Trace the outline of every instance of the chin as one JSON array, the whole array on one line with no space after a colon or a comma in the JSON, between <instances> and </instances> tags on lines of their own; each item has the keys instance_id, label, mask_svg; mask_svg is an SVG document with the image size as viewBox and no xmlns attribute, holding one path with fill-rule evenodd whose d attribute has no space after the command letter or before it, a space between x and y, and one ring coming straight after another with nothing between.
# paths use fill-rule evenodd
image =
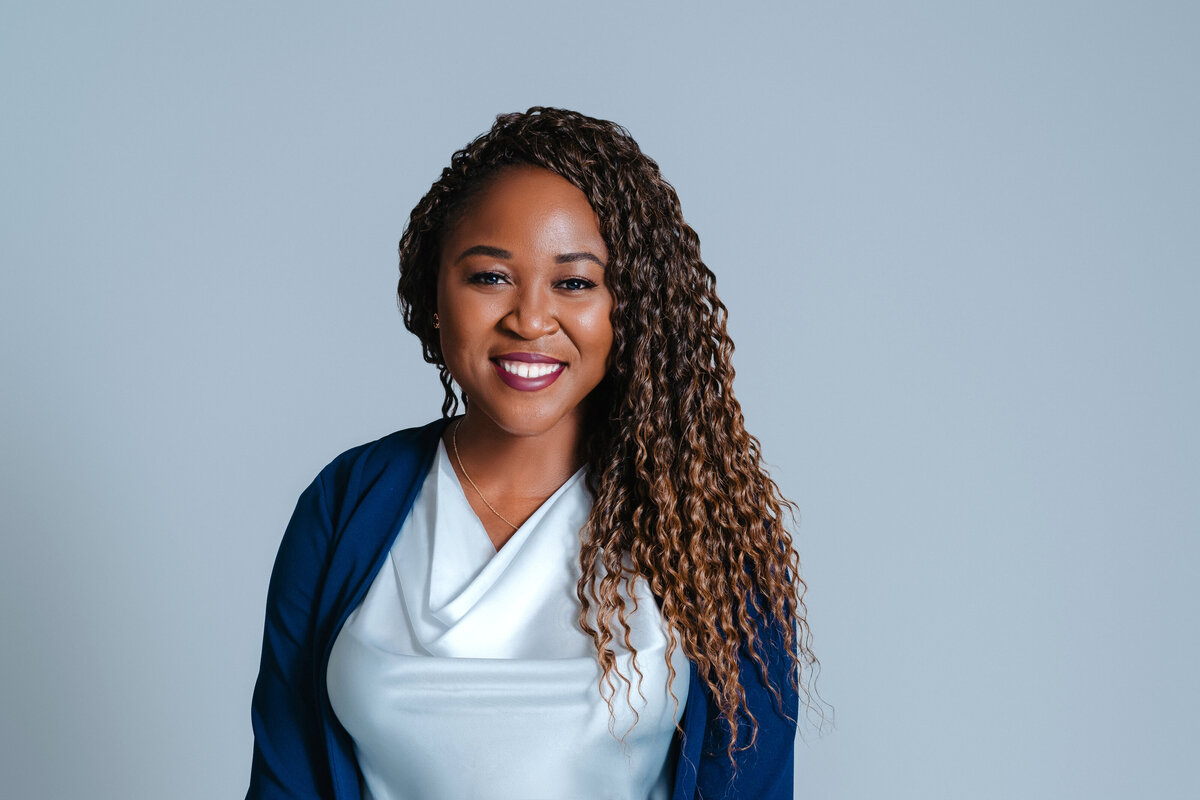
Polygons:
<instances>
[{"instance_id":1,"label":"chin","mask_svg":"<svg viewBox=\"0 0 1200 800\"><path fill-rule=\"evenodd\" d=\"M526 438L546 435L563 425L572 426L581 424L584 418L583 409L578 406L572 409L527 407L523 408L490 408L480 405L475 406L494 426L510 436ZM542 404L527 404L531 406Z\"/></svg>"}]
</instances>

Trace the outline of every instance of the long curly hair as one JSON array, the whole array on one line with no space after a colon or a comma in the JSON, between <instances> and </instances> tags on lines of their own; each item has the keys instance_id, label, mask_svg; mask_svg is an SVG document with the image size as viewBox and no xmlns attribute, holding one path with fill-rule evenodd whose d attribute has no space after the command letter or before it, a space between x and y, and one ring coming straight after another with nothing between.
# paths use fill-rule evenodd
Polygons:
<instances>
[{"instance_id":1,"label":"long curly hair","mask_svg":"<svg viewBox=\"0 0 1200 800\"><path fill-rule=\"evenodd\" d=\"M602 670L601 689L611 707L615 674L630 695L631 676L621 674L613 647L617 635L631 651L627 602L639 577L646 580L668 625L667 666L673 682L672 656L679 645L696 666L728 728L728 755L754 743L759 725L747 706L738 653L747 653L784 714L782 693L766 676L770 648L782 648L791 662L791 688L811 700L808 677L815 673L798 560L784 519L794 510L764 469L758 440L747 432L733 389L732 342L726 327L727 311L715 292L715 276L701 259L698 235L684 221L677 193L622 126L566 110L534 106L526 113L500 114L490 130L459 150L412 212L400 243L399 302L406 327L421 340L425 360L438 366L445 391L444 417L457 411L459 400L443 357L433 318L442 237L488 180L510 165L532 165L554 172L582 190L595 212L610 255L604 277L615 303L610 317L615 332L608 373L589 399L584 449L588 484L595 498L580 550L580 627L593 638Z\"/></svg>"}]
</instances>

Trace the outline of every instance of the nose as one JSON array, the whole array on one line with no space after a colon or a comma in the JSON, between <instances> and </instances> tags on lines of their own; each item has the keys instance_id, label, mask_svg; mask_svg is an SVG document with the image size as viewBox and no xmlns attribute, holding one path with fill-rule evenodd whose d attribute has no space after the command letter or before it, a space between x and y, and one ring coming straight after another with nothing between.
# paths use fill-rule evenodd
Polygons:
<instances>
[{"instance_id":1,"label":"nose","mask_svg":"<svg viewBox=\"0 0 1200 800\"><path fill-rule=\"evenodd\" d=\"M502 319L502 325L517 336L523 339L531 340L558 332L559 326L553 298L547 290L537 287L527 287L516 293L514 305Z\"/></svg>"}]
</instances>

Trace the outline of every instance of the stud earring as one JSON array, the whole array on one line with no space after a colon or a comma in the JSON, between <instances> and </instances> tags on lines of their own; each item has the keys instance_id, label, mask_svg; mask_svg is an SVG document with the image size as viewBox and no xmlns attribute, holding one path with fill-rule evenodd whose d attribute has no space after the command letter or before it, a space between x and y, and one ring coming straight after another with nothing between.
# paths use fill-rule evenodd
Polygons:
<instances>
[{"instance_id":1,"label":"stud earring","mask_svg":"<svg viewBox=\"0 0 1200 800\"><path fill-rule=\"evenodd\" d=\"M435 329L440 329L440 322L438 314L435 312L433 315L433 325Z\"/></svg>"}]
</instances>

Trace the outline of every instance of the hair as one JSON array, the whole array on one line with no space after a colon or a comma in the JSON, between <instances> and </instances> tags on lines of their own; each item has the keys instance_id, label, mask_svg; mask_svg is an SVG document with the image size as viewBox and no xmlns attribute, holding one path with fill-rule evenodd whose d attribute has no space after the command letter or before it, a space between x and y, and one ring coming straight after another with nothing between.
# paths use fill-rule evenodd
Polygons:
<instances>
[{"instance_id":1,"label":"hair","mask_svg":"<svg viewBox=\"0 0 1200 800\"><path fill-rule=\"evenodd\" d=\"M535 107L526 112L499 115L491 129L457 152L412 212L400 243L399 302L406 327L421 340L425 361L438 366L445 393L443 416L454 414L459 403L433 321L442 239L484 185L507 167L527 164L554 172L583 191L596 215L610 255L604 279L615 301L610 318L615 332L607 375L590 397L583 446L589 488L595 497L580 551L579 625L593 639L602 671L601 689L611 707L614 671L629 692L632 680L618 669L613 644L617 635L633 653L625 594L633 598L634 581L645 578L668 625L667 667L673 683L672 656L679 645L695 665L728 729L728 757L755 742L759 724L747 707L738 654L747 653L786 717L781 688L802 692L811 711L810 681L819 666L811 648L798 559L784 518L795 512L764 468L758 440L746 431L742 412L733 392L732 342L726 327L727 310L716 294L714 274L701 259L698 235L684 221L677 193L623 127L563 109ZM768 659L789 661L790 687L775 687L766 674Z\"/></svg>"}]
</instances>

